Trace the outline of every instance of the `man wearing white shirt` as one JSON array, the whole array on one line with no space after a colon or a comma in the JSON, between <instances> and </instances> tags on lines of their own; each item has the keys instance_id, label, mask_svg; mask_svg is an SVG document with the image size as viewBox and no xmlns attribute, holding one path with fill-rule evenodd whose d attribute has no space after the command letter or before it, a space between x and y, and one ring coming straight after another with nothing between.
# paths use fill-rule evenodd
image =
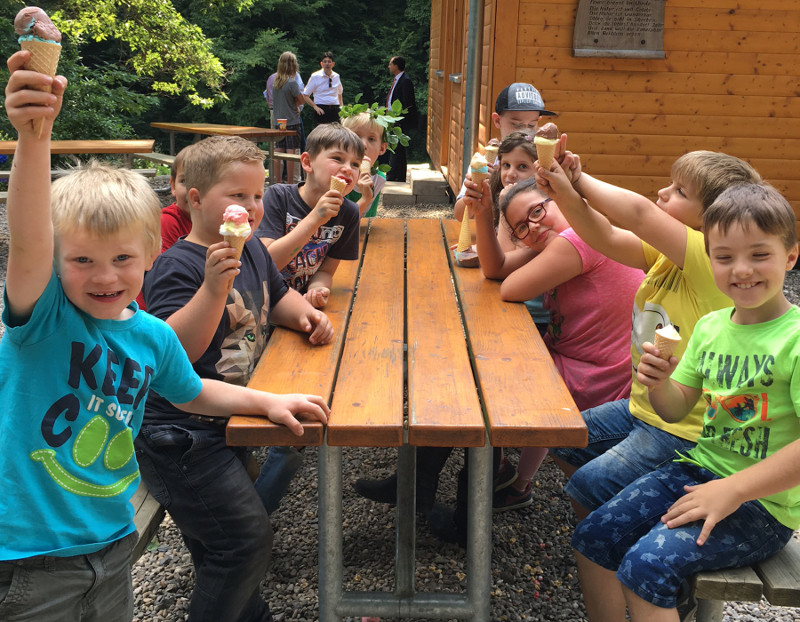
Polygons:
<instances>
[{"instance_id":1,"label":"man wearing white shirt","mask_svg":"<svg viewBox=\"0 0 800 622\"><path fill-rule=\"evenodd\" d=\"M311 74L304 92L307 103L312 106L317 115L315 119L315 125L339 121L339 111L342 104L342 86L339 74L333 71L335 64L332 53L328 51L323 53L320 63L321 69ZM313 102L311 97L313 94Z\"/></svg>"}]
</instances>

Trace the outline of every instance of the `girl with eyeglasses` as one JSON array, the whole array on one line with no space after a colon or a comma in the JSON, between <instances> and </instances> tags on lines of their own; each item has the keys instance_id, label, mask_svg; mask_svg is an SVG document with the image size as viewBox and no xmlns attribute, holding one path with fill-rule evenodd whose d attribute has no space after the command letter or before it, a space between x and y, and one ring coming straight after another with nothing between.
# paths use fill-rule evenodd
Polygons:
<instances>
[{"instance_id":1,"label":"girl with eyeglasses","mask_svg":"<svg viewBox=\"0 0 800 622\"><path fill-rule=\"evenodd\" d=\"M511 182L519 173L514 153L535 151L532 141L516 138L522 142L506 155L501 152L498 176L507 182L499 202L499 224L496 232L493 202L486 181L479 201L472 197L477 234L477 250L485 277L503 281L500 290L503 300L524 301L544 293L545 308L550 311L550 322L544 341L577 405L581 410L627 396L631 387L630 316L634 295L644 276L643 271L618 264L594 250L573 232L556 203L538 190L532 174L525 181ZM529 505L531 497L530 482L547 453L545 448L526 448L522 451L516 480L509 486L496 492L493 505L496 512ZM504 236L514 243L509 250L500 243Z\"/></svg>"}]
</instances>

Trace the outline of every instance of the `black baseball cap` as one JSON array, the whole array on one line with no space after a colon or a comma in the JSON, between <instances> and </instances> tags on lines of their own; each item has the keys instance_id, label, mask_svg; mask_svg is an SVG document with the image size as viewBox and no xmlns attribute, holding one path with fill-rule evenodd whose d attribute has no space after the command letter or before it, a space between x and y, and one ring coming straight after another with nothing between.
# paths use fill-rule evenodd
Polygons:
<instances>
[{"instance_id":1,"label":"black baseball cap","mask_svg":"<svg viewBox=\"0 0 800 622\"><path fill-rule=\"evenodd\" d=\"M513 83L501 91L496 100L495 112L501 114L505 111L537 111L542 115L556 115L556 113L549 111L544 108L544 102L539 92L533 85L525 83Z\"/></svg>"}]
</instances>

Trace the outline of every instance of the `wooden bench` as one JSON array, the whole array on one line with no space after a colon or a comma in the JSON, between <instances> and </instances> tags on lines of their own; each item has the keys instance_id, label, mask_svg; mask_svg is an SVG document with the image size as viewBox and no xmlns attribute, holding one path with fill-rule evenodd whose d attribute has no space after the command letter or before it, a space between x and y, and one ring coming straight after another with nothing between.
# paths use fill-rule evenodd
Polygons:
<instances>
[{"instance_id":1,"label":"wooden bench","mask_svg":"<svg viewBox=\"0 0 800 622\"><path fill-rule=\"evenodd\" d=\"M137 158L171 167L173 164L176 156L153 152L151 153L134 153L133 156Z\"/></svg>"},{"instance_id":2,"label":"wooden bench","mask_svg":"<svg viewBox=\"0 0 800 622\"><path fill-rule=\"evenodd\" d=\"M165 515L165 509L152 497L142 480L130 501L135 511L134 522L137 532L137 540L132 553L131 564L135 563L144 552L156 533L161 522Z\"/></svg>"},{"instance_id":3,"label":"wooden bench","mask_svg":"<svg viewBox=\"0 0 800 622\"><path fill-rule=\"evenodd\" d=\"M725 601L750 602L759 602L763 595L770 604L778 606L800 607L800 541L793 538L781 552L771 558L752 567L729 569L701 573L695 576L695 595L698 600L697 622L721 622L723 618L723 606Z\"/></svg>"},{"instance_id":4,"label":"wooden bench","mask_svg":"<svg viewBox=\"0 0 800 622\"><path fill-rule=\"evenodd\" d=\"M134 154L152 152L154 139L106 139L102 140L51 140L51 154L71 156L76 163L80 163L76 155L99 154L113 154L122 155L126 167L132 167ZM16 149L17 141L12 140L8 141L0 141L0 154L13 155Z\"/></svg>"}]
</instances>

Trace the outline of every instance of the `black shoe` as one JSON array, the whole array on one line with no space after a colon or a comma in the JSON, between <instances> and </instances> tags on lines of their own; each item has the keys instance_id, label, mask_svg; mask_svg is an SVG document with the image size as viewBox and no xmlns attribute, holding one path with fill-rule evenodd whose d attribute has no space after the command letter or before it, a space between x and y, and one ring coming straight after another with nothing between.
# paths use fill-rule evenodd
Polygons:
<instances>
[{"instance_id":1,"label":"black shoe","mask_svg":"<svg viewBox=\"0 0 800 622\"><path fill-rule=\"evenodd\" d=\"M495 493L506 488L516 481L518 474L516 467L512 464L504 457L501 462L496 474L494 475L493 482L493 489Z\"/></svg>"},{"instance_id":2,"label":"black shoe","mask_svg":"<svg viewBox=\"0 0 800 622\"><path fill-rule=\"evenodd\" d=\"M380 480L361 478L356 481L353 486L356 493L363 497L379 503L396 504L397 494L397 473ZM416 494L416 511L418 514L427 515L430 511L434 503L435 492L431 493L419 485L418 479Z\"/></svg>"},{"instance_id":3,"label":"black shoe","mask_svg":"<svg viewBox=\"0 0 800 622\"><path fill-rule=\"evenodd\" d=\"M397 497L397 475L395 474L381 480L363 478L357 479L354 484L354 488L357 494L373 501L381 503L395 504Z\"/></svg>"},{"instance_id":4,"label":"black shoe","mask_svg":"<svg viewBox=\"0 0 800 622\"><path fill-rule=\"evenodd\" d=\"M697 600L695 596L693 587L684 579L681 585L677 601L677 611L681 622L692 622L695 618L698 606Z\"/></svg>"},{"instance_id":5,"label":"black shoe","mask_svg":"<svg viewBox=\"0 0 800 622\"><path fill-rule=\"evenodd\" d=\"M433 535L443 542L458 544L461 548L466 548L467 540L467 536L466 529L457 525L454 519L454 511L442 504L434 503L433 508L426 514L429 529Z\"/></svg>"}]
</instances>

